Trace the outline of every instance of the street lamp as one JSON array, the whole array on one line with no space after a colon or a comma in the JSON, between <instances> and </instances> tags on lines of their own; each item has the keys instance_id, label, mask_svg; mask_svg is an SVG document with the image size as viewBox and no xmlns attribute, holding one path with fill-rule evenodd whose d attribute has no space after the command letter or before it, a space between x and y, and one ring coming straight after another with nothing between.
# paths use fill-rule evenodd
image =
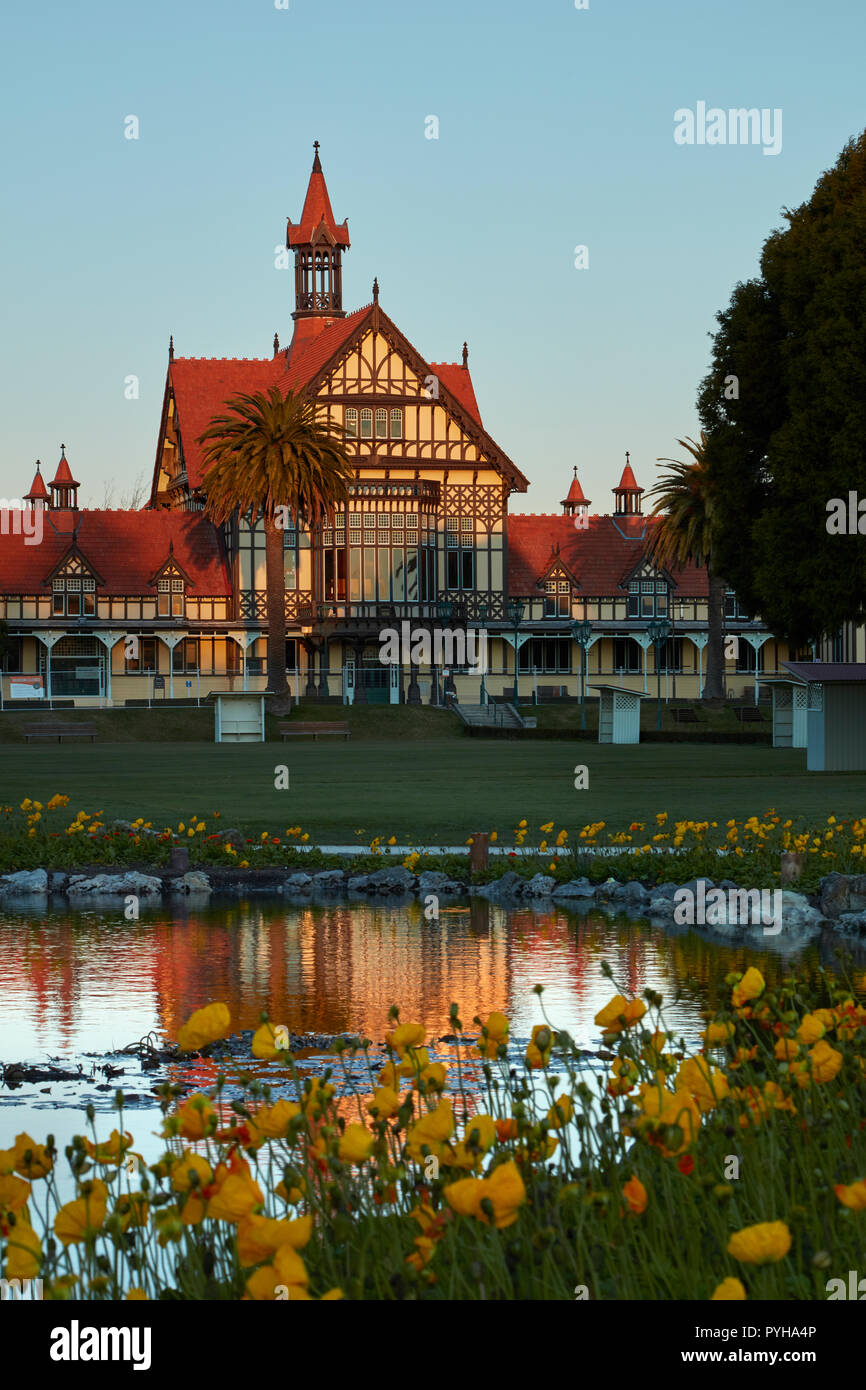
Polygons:
<instances>
[{"instance_id":1,"label":"street lamp","mask_svg":"<svg viewBox=\"0 0 866 1390\"><path fill-rule=\"evenodd\" d=\"M518 639L519 627L525 611L525 604L518 598L510 598L508 606L509 613L514 627L514 659L515 663L514 700L515 709L518 703L518 686L519 678L518 674L519 666Z\"/></svg>"},{"instance_id":2,"label":"street lamp","mask_svg":"<svg viewBox=\"0 0 866 1390\"><path fill-rule=\"evenodd\" d=\"M586 730L586 713L585 704L587 655L588 645L592 635L592 625L587 619L582 621L575 621L572 625L572 633L575 641L582 649L581 713L581 729Z\"/></svg>"},{"instance_id":3,"label":"street lamp","mask_svg":"<svg viewBox=\"0 0 866 1390\"><path fill-rule=\"evenodd\" d=\"M480 686L480 702L483 707L488 704L486 685L485 681L486 675L486 631L483 645L481 646L482 658L481 683ZM486 602L482 602L479 607L479 613L478 622L480 627L486 630L487 620L488 616L488 606ZM476 653L478 650L478 644L476 644Z\"/></svg>"},{"instance_id":4,"label":"street lamp","mask_svg":"<svg viewBox=\"0 0 866 1390\"><path fill-rule=\"evenodd\" d=\"M661 650L669 637L672 627L668 619L662 618L650 622L647 629L649 637L655 646L655 654L657 678L657 721L656 726L657 730L661 730L661 707L660 658Z\"/></svg>"},{"instance_id":5,"label":"street lamp","mask_svg":"<svg viewBox=\"0 0 866 1390\"><path fill-rule=\"evenodd\" d=\"M443 598L437 601L437 609L440 627L450 623L454 610L454 604L452 599ZM433 703L439 705L438 677L435 660L436 652L434 635L433 648L431 655L431 672ZM444 676L443 679L443 703L445 703L444 693Z\"/></svg>"}]
</instances>

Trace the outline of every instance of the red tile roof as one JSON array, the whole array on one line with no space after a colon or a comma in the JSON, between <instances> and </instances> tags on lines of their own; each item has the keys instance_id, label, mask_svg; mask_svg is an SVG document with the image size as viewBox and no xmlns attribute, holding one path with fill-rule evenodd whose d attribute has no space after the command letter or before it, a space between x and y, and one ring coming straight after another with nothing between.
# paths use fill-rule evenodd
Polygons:
<instances>
[{"instance_id":1,"label":"red tile roof","mask_svg":"<svg viewBox=\"0 0 866 1390\"><path fill-rule=\"evenodd\" d=\"M805 682L830 683L842 683L846 684L866 682L866 663L783 662L783 665L796 677Z\"/></svg>"},{"instance_id":2,"label":"red tile roof","mask_svg":"<svg viewBox=\"0 0 866 1390\"><path fill-rule=\"evenodd\" d=\"M287 247L311 244L315 230L324 224L333 241L347 249L350 244L347 223L336 224L317 150L315 156L305 201L299 225L288 222Z\"/></svg>"},{"instance_id":3,"label":"red tile roof","mask_svg":"<svg viewBox=\"0 0 866 1390\"><path fill-rule=\"evenodd\" d=\"M66 459L64 446L61 446L62 452L54 478L52 482L52 486L78 486L72 475L67 459Z\"/></svg>"},{"instance_id":4,"label":"red tile roof","mask_svg":"<svg viewBox=\"0 0 866 1390\"><path fill-rule=\"evenodd\" d=\"M589 505L589 499L586 499L577 475L577 470L575 466L573 479L571 483L567 497L560 504L564 506L569 504L579 505L577 504Z\"/></svg>"},{"instance_id":5,"label":"red tile roof","mask_svg":"<svg viewBox=\"0 0 866 1390\"><path fill-rule=\"evenodd\" d=\"M577 529L571 516L555 515L511 514L508 520L509 592L516 596L527 596L538 592L537 586L558 554L565 566L577 578L582 593L589 597L613 596L622 592L621 587L644 556L656 521L640 517L589 516L587 529ZM671 576L683 596L705 597L708 593L706 571L690 564L682 570L670 570Z\"/></svg>"},{"instance_id":6,"label":"red tile roof","mask_svg":"<svg viewBox=\"0 0 866 1390\"><path fill-rule=\"evenodd\" d=\"M329 361L352 336L365 316L370 312L372 306L366 305L340 319L335 319L328 325L311 341L302 341L289 352L288 364L282 359L283 372L276 380L283 394L290 390L298 391L308 384L326 365Z\"/></svg>"},{"instance_id":7,"label":"red tile roof","mask_svg":"<svg viewBox=\"0 0 866 1390\"><path fill-rule=\"evenodd\" d=\"M431 363L430 368L446 388L478 423L482 424L481 418L468 367L452 363Z\"/></svg>"},{"instance_id":8,"label":"red tile roof","mask_svg":"<svg viewBox=\"0 0 866 1390\"><path fill-rule=\"evenodd\" d=\"M619 486L612 490L616 493L623 492L636 492L641 493L645 490L640 488L637 483L633 472L630 463L627 462L622 475Z\"/></svg>"},{"instance_id":9,"label":"red tile roof","mask_svg":"<svg viewBox=\"0 0 866 1390\"><path fill-rule=\"evenodd\" d=\"M275 359L175 358L169 367L169 380L175 396L182 447L190 489L195 489L200 484L203 471L202 457L203 451L197 440L216 415L224 413L227 400L237 395L265 390L277 380L285 369L285 357L281 354Z\"/></svg>"},{"instance_id":10,"label":"red tile roof","mask_svg":"<svg viewBox=\"0 0 866 1390\"><path fill-rule=\"evenodd\" d=\"M57 510L44 513L42 543L26 545L24 535L4 535L0 551L0 592L8 594L37 594L46 592L45 580L74 545L104 583L97 592L112 595L153 595L152 579L168 558L171 545L174 558L188 578L196 596L231 595L230 577L219 531L199 513L168 511Z\"/></svg>"},{"instance_id":11,"label":"red tile roof","mask_svg":"<svg viewBox=\"0 0 866 1390\"><path fill-rule=\"evenodd\" d=\"M36 471L30 491L25 496L25 500L49 500L49 494L41 474L39 462L37 460Z\"/></svg>"}]
</instances>

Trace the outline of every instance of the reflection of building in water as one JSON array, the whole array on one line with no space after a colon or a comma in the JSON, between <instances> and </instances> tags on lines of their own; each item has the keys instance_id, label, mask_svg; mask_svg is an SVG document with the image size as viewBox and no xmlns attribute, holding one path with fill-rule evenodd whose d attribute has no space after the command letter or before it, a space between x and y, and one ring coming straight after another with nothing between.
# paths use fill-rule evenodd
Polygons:
<instances>
[{"instance_id":1,"label":"reflection of building in water","mask_svg":"<svg viewBox=\"0 0 866 1390\"><path fill-rule=\"evenodd\" d=\"M388 1009L396 1003L403 1019L423 1019L443 1033L447 1030L450 1003L456 1000L469 1024L475 1012L507 1007L510 993L510 948L504 920L490 927L488 904L479 904L469 913L427 922L419 905L386 907L290 907L273 912L242 903L220 922L191 915L174 932L170 950L161 952L156 978L162 1025L172 1035L192 1010L215 999L229 1006L234 1028L255 1028L263 1011L295 1032L362 1032L379 1042L388 1024Z\"/></svg>"},{"instance_id":2,"label":"reflection of building in water","mask_svg":"<svg viewBox=\"0 0 866 1390\"><path fill-rule=\"evenodd\" d=\"M124 922L105 919L122 919L122 909L115 908L102 915L81 918L62 915L46 920L6 919L0 923L0 971L6 1015L16 1016L37 1033L39 1054L78 1047L97 1030L107 1046L123 1046L140 1036L136 1029L148 1030L153 1016L156 966L161 950L153 933Z\"/></svg>"}]
</instances>

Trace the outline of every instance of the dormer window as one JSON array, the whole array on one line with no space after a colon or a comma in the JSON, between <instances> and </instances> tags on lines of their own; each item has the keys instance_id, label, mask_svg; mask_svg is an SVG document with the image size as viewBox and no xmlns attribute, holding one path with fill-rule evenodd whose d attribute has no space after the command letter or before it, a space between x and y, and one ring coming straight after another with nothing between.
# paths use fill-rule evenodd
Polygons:
<instances>
[{"instance_id":1,"label":"dormer window","mask_svg":"<svg viewBox=\"0 0 866 1390\"><path fill-rule=\"evenodd\" d=\"M184 582L182 578L166 576L158 580L157 613L159 617L184 616L185 608Z\"/></svg>"},{"instance_id":2,"label":"dormer window","mask_svg":"<svg viewBox=\"0 0 866 1390\"><path fill-rule=\"evenodd\" d=\"M568 618L571 614L571 586L568 579L550 579L545 582L545 591L544 618Z\"/></svg>"},{"instance_id":3,"label":"dormer window","mask_svg":"<svg viewBox=\"0 0 866 1390\"><path fill-rule=\"evenodd\" d=\"M628 605L627 612L628 618L649 619L658 616L668 616L668 585L664 579L643 578L629 582Z\"/></svg>"},{"instance_id":4,"label":"dormer window","mask_svg":"<svg viewBox=\"0 0 866 1390\"><path fill-rule=\"evenodd\" d=\"M66 575L54 579L52 583L52 614L58 616L80 617L85 616L94 616L96 600L95 591L96 586L94 578L78 575Z\"/></svg>"}]
</instances>

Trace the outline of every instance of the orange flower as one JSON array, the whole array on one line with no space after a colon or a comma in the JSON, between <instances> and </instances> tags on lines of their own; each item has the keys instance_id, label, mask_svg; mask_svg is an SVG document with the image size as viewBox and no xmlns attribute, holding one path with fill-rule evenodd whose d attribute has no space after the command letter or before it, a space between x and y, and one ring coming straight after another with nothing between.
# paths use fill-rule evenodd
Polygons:
<instances>
[{"instance_id":1,"label":"orange flower","mask_svg":"<svg viewBox=\"0 0 866 1390\"><path fill-rule=\"evenodd\" d=\"M859 1179L849 1185L834 1185L834 1191L837 1198L845 1207L855 1211L866 1210L866 1179Z\"/></svg>"},{"instance_id":2,"label":"orange flower","mask_svg":"<svg viewBox=\"0 0 866 1390\"><path fill-rule=\"evenodd\" d=\"M631 1179L623 1185L622 1192L631 1211L634 1215L642 1215L646 1209L648 1201L648 1194L643 1184L634 1174Z\"/></svg>"}]
</instances>

